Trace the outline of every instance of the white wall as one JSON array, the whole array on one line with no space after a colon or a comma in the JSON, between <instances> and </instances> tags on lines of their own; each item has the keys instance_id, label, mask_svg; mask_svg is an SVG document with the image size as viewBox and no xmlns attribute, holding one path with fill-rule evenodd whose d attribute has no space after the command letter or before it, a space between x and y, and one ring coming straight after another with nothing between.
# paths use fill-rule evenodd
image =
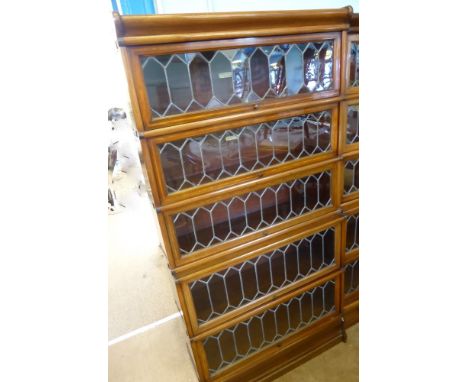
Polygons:
<instances>
[{"instance_id":1,"label":"white wall","mask_svg":"<svg viewBox=\"0 0 468 382\"><path fill-rule=\"evenodd\" d=\"M352 6L355 12L359 12L359 1L357 0L273 0L154 0L159 13L185 13L208 12L248 11L263 10L277 10L310 9L337 8L343 7L348 5Z\"/></svg>"}]
</instances>

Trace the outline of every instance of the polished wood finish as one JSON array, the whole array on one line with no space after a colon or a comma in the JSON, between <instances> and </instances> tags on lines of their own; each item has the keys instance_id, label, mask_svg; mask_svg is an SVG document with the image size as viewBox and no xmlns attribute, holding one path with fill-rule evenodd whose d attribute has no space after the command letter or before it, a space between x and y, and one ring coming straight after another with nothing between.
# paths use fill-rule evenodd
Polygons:
<instances>
[{"instance_id":1,"label":"polished wood finish","mask_svg":"<svg viewBox=\"0 0 468 382\"><path fill-rule=\"evenodd\" d=\"M359 150L359 142L348 144L346 141L348 121L348 106L358 106L359 102L358 98L354 98L348 99L348 98L340 103L340 125L339 148L339 154L342 154L357 151Z\"/></svg>"},{"instance_id":2,"label":"polished wood finish","mask_svg":"<svg viewBox=\"0 0 468 382\"><path fill-rule=\"evenodd\" d=\"M243 313L250 314L258 307L265 307L265 304L270 301L279 301L281 297L302 286L309 288L312 286L312 282L337 271L341 268L341 248L342 226L343 218L336 218L332 220L327 219L321 224L315 225L311 228L305 228L299 227L294 230L288 230L284 236L280 237L273 243L266 242L259 247L258 244L251 246L252 250L245 248L241 256L232 257L225 260L220 264L204 267L201 270L179 278L180 282L178 285L188 297L186 301L189 310L194 313L189 317L196 317L193 299L189 292L188 285L190 282L204 277L238 263L243 262L286 245L302 238L331 227L335 228L335 263L298 280L276 291L260 297L249 303L223 315L213 319L199 326L195 320L190 322L191 327L190 331L195 334L201 333L213 328L219 329L232 318L237 317Z\"/></svg>"},{"instance_id":3,"label":"polished wood finish","mask_svg":"<svg viewBox=\"0 0 468 382\"><path fill-rule=\"evenodd\" d=\"M268 37L262 37L209 41L202 41L173 44L156 45L132 47L126 50L128 56L127 61L131 71L136 89L135 95L139 103L139 108L143 122L142 131L145 137L171 133L177 131L195 129L208 125L234 121L244 118L258 117L275 111L274 108L278 108L278 111L285 110L301 103L309 105L311 100L321 100L328 101L332 97L338 96L340 92L341 54L341 33L336 32L332 33L306 34ZM258 102L253 102L200 111L153 119L144 81L143 72L140 63L140 57L164 54L199 52L214 50L288 43L302 43L312 41L320 42L327 40L334 40L334 81L332 89L315 93L299 94L283 98L268 99ZM159 132L143 132L143 130L163 130Z\"/></svg>"},{"instance_id":4,"label":"polished wood finish","mask_svg":"<svg viewBox=\"0 0 468 382\"><path fill-rule=\"evenodd\" d=\"M339 177L341 181L340 188L342 192L342 196L341 198L342 204L359 198L359 191L354 191L344 196L344 186L345 168L346 162L350 161L354 161L359 159L359 153L360 152L356 151L349 152L345 153L340 157L342 158L341 162L338 166Z\"/></svg>"},{"instance_id":5,"label":"polished wood finish","mask_svg":"<svg viewBox=\"0 0 468 382\"><path fill-rule=\"evenodd\" d=\"M218 40L224 38L233 38L259 36L275 36L285 34L291 35L296 34L343 30L350 28L353 12L351 6L339 9L280 11L234 12L226 13L192 14L129 16L122 17L118 13L114 13L114 18L118 39L119 46L133 46L159 44L173 42L180 42L210 40Z\"/></svg>"},{"instance_id":6,"label":"polished wood finish","mask_svg":"<svg viewBox=\"0 0 468 382\"><path fill-rule=\"evenodd\" d=\"M270 381L276 378L311 358L339 343L344 340L340 319L337 314L323 319L315 325L308 328L297 334L282 341L260 353L249 358L249 362L245 362L229 369L224 373L217 375L214 380L219 381L233 382L242 381Z\"/></svg>"},{"instance_id":7,"label":"polished wood finish","mask_svg":"<svg viewBox=\"0 0 468 382\"><path fill-rule=\"evenodd\" d=\"M351 66L350 63L350 56L351 46L352 42L359 43L359 35L357 34L348 34L346 41L347 48L346 50L347 54L345 72L344 82L345 86L345 94L350 95L358 95L359 93L359 87L353 87L349 86Z\"/></svg>"},{"instance_id":8,"label":"polished wood finish","mask_svg":"<svg viewBox=\"0 0 468 382\"><path fill-rule=\"evenodd\" d=\"M269 381L345 339L345 329L358 321L359 291L344 294L344 268L359 258L359 247L346 252L346 236L347 218L359 212L359 191L344 195L345 162L359 157L359 143L346 144L347 105L358 105L359 87L349 87L349 51L351 42L358 41L359 16L349 7L330 10L222 13L140 16L122 16L114 14L117 35L126 71L135 122L141 141L143 162L155 209L159 238L174 278L174 289L188 330L190 353L201 381ZM298 44L313 41L319 42L333 39L333 83L328 90L293 95L154 118L149 101L141 65L141 58L147 56L197 52L281 44ZM264 123L325 111L330 110L330 149L326 152L294 158L169 193L159 145ZM176 215L232 198L325 171L331 172L330 205L297 215L218 243L182 255L173 219ZM257 297L205 322L198 322L195 302L190 287L193 282L207 278L330 228L334 228L333 263L284 285L273 291ZM317 320L211 375L203 341L209 337L288 301L317 286L323 285L328 280L335 280L333 300L335 309Z\"/></svg>"}]
</instances>

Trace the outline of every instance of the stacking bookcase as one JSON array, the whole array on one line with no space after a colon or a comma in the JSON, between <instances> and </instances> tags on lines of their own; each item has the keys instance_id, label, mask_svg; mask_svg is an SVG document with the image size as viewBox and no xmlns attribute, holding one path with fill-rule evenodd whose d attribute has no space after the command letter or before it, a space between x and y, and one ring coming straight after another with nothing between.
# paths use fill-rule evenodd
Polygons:
<instances>
[{"instance_id":1,"label":"stacking bookcase","mask_svg":"<svg viewBox=\"0 0 468 382\"><path fill-rule=\"evenodd\" d=\"M359 72L358 15L348 7L331 10L129 16L114 15L118 40L126 70L135 121L141 141L143 161L155 208L161 244L174 278L179 304L186 324L189 349L201 381L262 381L271 380L313 356L346 339L346 328L358 322L359 172L359 106L358 102Z\"/></svg>"}]
</instances>

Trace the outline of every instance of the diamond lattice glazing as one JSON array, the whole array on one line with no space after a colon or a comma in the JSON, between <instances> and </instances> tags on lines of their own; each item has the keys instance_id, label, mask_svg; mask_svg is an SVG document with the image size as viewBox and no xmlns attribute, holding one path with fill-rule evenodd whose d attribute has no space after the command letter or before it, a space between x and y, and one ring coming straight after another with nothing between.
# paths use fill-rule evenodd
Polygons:
<instances>
[{"instance_id":1,"label":"diamond lattice glazing","mask_svg":"<svg viewBox=\"0 0 468 382\"><path fill-rule=\"evenodd\" d=\"M216 335L209 336L202 342L207 356L210 374L213 374L251 355L268 346L273 344L335 310L334 294L335 282L331 280L322 285L314 288L283 303L276 306L220 332Z\"/></svg>"},{"instance_id":2,"label":"diamond lattice glazing","mask_svg":"<svg viewBox=\"0 0 468 382\"><path fill-rule=\"evenodd\" d=\"M330 151L331 147L331 112L327 110L320 112L243 127L162 144L159 145L161 161L166 180L167 188L169 193L217 180L268 167L277 164L312 155Z\"/></svg>"},{"instance_id":3,"label":"diamond lattice glazing","mask_svg":"<svg viewBox=\"0 0 468 382\"><path fill-rule=\"evenodd\" d=\"M181 255L224 242L312 211L331 205L331 171L327 170L306 177L279 184L221 201L185 212L178 213L173 216L173 221Z\"/></svg>"},{"instance_id":4,"label":"diamond lattice glazing","mask_svg":"<svg viewBox=\"0 0 468 382\"><path fill-rule=\"evenodd\" d=\"M238 308L248 303L310 275L322 269L335 264L334 249L334 241L335 229L332 227L268 253L230 267L212 274L207 277L195 281L190 284L191 291L199 324L203 324L214 318Z\"/></svg>"},{"instance_id":5,"label":"diamond lattice glazing","mask_svg":"<svg viewBox=\"0 0 468 382\"><path fill-rule=\"evenodd\" d=\"M359 248L359 214L358 214L347 217L346 236L346 252Z\"/></svg>"},{"instance_id":6,"label":"diamond lattice glazing","mask_svg":"<svg viewBox=\"0 0 468 382\"><path fill-rule=\"evenodd\" d=\"M345 162L344 169L344 195L347 195L357 191L359 191L359 159L354 160L349 160Z\"/></svg>"},{"instance_id":7,"label":"diamond lattice glazing","mask_svg":"<svg viewBox=\"0 0 468 382\"><path fill-rule=\"evenodd\" d=\"M206 110L239 103L256 102L269 98L278 98L303 93L312 93L331 89L333 82L333 40L300 44L287 44L224 50L174 54L170 55L141 57L141 64L148 97L154 118L201 110Z\"/></svg>"}]
</instances>

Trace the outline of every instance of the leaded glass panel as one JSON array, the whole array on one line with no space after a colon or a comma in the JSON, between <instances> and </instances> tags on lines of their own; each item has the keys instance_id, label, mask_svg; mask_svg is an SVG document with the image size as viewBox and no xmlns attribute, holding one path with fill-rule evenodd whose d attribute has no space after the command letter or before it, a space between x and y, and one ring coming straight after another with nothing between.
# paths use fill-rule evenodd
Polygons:
<instances>
[{"instance_id":1,"label":"leaded glass panel","mask_svg":"<svg viewBox=\"0 0 468 382\"><path fill-rule=\"evenodd\" d=\"M218 202L174 215L173 220L180 251L182 255L239 237L258 230L327 206L331 205L331 171L328 170L302 178L271 186Z\"/></svg>"},{"instance_id":2,"label":"leaded glass panel","mask_svg":"<svg viewBox=\"0 0 468 382\"><path fill-rule=\"evenodd\" d=\"M345 296L359 289L359 258L353 262L346 265L344 271L344 290Z\"/></svg>"},{"instance_id":3,"label":"leaded glass panel","mask_svg":"<svg viewBox=\"0 0 468 382\"><path fill-rule=\"evenodd\" d=\"M331 110L319 112L223 131L161 144L159 146L161 161L169 193L221 179L264 168L296 159L326 152L331 150Z\"/></svg>"},{"instance_id":4,"label":"leaded glass panel","mask_svg":"<svg viewBox=\"0 0 468 382\"><path fill-rule=\"evenodd\" d=\"M253 354L267 347L272 345L303 328L308 326L328 313L335 311L335 304L334 295L335 283L332 279L321 285L313 288L289 300L237 324L214 335L207 337L203 342L208 362L209 371L211 375Z\"/></svg>"},{"instance_id":5,"label":"leaded glass panel","mask_svg":"<svg viewBox=\"0 0 468 382\"><path fill-rule=\"evenodd\" d=\"M335 229L331 227L324 230L270 252L241 263L232 266L190 283L190 288L197 315L198 323L202 324L214 318L238 308L248 303L286 286L331 265L335 264L334 243Z\"/></svg>"},{"instance_id":6,"label":"leaded glass panel","mask_svg":"<svg viewBox=\"0 0 468 382\"><path fill-rule=\"evenodd\" d=\"M349 64L350 68L349 81L349 86L352 87L358 87L359 85L359 42L351 42L350 47L350 51Z\"/></svg>"},{"instance_id":7,"label":"leaded glass panel","mask_svg":"<svg viewBox=\"0 0 468 382\"><path fill-rule=\"evenodd\" d=\"M261 101L267 98L278 98L303 93L313 93L331 89L333 84L333 40L300 44L285 44L214 51L183 53L160 56L141 56L141 65L153 118L161 117L199 110L206 110L238 103L244 103Z\"/></svg>"},{"instance_id":8,"label":"leaded glass panel","mask_svg":"<svg viewBox=\"0 0 468 382\"><path fill-rule=\"evenodd\" d=\"M347 112L347 118L346 141L347 144L351 144L359 142L359 105L349 105Z\"/></svg>"},{"instance_id":9,"label":"leaded glass panel","mask_svg":"<svg viewBox=\"0 0 468 382\"><path fill-rule=\"evenodd\" d=\"M346 226L346 252L359 248L359 214L358 214L347 217Z\"/></svg>"},{"instance_id":10,"label":"leaded glass panel","mask_svg":"<svg viewBox=\"0 0 468 382\"><path fill-rule=\"evenodd\" d=\"M351 193L359 190L359 159L354 160L349 160L345 162L344 169L344 194L347 195Z\"/></svg>"}]
</instances>

